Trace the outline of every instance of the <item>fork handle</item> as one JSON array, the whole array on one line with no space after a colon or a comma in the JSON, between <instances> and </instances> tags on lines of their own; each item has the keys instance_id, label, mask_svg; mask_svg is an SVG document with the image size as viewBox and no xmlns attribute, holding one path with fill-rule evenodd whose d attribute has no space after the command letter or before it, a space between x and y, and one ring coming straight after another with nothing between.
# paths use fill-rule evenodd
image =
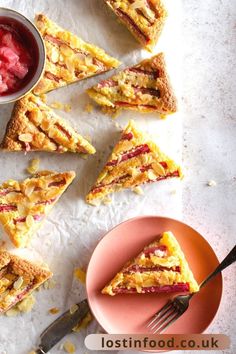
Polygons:
<instances>
[{"instance_id":1,"label":"fork handle","mask_svg":"<svg viewBox=\"0 0 236 354\"><path fill-rule=\"evenodd\" d=\"M223 270L234 262L236 261L236 244L230 252L218 266L204 281L200 284L200 289L214 277Z\"/></svg>"}]
</instances>

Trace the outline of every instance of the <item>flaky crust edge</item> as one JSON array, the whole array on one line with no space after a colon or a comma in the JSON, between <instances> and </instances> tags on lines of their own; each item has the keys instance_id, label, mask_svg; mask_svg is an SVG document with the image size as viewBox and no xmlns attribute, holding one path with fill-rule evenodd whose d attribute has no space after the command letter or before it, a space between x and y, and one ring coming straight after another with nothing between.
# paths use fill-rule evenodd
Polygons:
<instances>
[{"instance_id":1,"label":"flaky crust edge","mask_svg":"<svg viewBox=\"0 0 236 354\"><path fill-rule=\"evenodd\" d=\"M30 276L31 281L32 280L36 280L36 282L34 288L39 286L42 283L48 279L53 276L52 272L44 268L38 266L34 264L27 260L21 258L21 257L11 254L5 250L0 250L0 267L6 266L7 264L11 263L14 272L18 275L24 277L24 275Z\"/></svg>"},{"instance_id":2,"label":"flaky crust edge","mask_svg":"<svg viewBox=\"0 0 236 354\"><path fill-rule=\"evenodd\" d=\"M157 69L159 72L159 85L158 85L161 93L162 105L158 108L160 108L160 113L166 114L175 113L177 110L177 99L174 92L169 76L167 72L165 57L164 53L161 52L154 56L148 59L146 59L139 63L136 67L146 66L147 64L149 67L150 63L153 69Z\"/></svg>"},{"instance_id":3,"label":"flaky crust edge","mask_svg":"<svg viewBox=\"0 0 236 354\"><path fill-rule=\"evenodd\" d=\"M19 131L21 130L22 123L21 116L20 112L24 110L26 98L23 98L18 101L14 105L10 120L7 124L5 133L2 141L0 145L0 149L6 150L17 151L21 151L23 150L21 144L16 142L16 140L15 136L17 136Z\"/></svg>"}]
</instances>

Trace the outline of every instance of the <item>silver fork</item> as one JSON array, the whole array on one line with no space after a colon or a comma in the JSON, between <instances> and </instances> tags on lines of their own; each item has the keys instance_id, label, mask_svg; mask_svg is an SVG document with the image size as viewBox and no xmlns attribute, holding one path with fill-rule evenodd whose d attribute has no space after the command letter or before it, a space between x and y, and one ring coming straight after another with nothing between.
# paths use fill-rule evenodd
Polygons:
<instances>
[{"instance_id":1,"label":"silver fork","mask_svg":"<svg viewBox=\"0 0 236 354\"><path fill-rule=\"evenodd\" d=\"M190 300L194 295L196 293L191 293L193 294L180 295L171 300L155 314L147 326L148 330L153 333L162 333L172 324L188 309ZM214 271L199 285L199 290L204 286L214 277L219 273L234 262L236 261L236 246L235 246Z\"/></svg>"}]
</instances>

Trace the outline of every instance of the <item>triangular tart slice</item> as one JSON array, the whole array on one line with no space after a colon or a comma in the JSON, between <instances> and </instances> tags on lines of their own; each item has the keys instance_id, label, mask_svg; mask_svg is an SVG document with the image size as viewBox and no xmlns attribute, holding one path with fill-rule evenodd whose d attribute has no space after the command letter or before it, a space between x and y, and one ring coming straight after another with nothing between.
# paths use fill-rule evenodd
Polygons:
<instances>
[{"instance_id":1,"label":"triangular tart slice","mask_svg":"<svg viewBox=\"0 0 236 354\"><path fill-rule=\"evenodd\" d=\"M134 259L128 262L118 274L106 285L102 291L103 294L113 295L120 294L137 294L180 292L189 292L191 293L199 291L199 287L196 281L178 242L171 232L164 232L153 242L144 248L140 254Z\"/></svg>"},{"instance_id":2,"label":"triangular tart slice","mask_svg":"<svg viewBox=\"0 0 236 354\"><path fill-rule=\"evenodd\" d=\"M74 179L75 173L72 171L60 173L48 171L43 171L36 174L36 175L21 182L10 180L4 183L0 187L0 222L13 243L17 247L26 247L35 231L40 227L45 217L50 211L64 192Z\"/></svg>"},{"instance_id":3,"label":"triangular tart slice","mask_svg":"<svg viewBox=\"0 0 236 354\"><path fill-rule=\"evenodd\" d=\"M165 61L163 53L157 55L145 60L134 66L128 68L88 89L87 92L96 102L105 108L116 111L122 109L130 109L137 110L141 112L157 112L166 115L176 112L177 108L177 101L174 93L167 73Z\"/></svg>"},{"instance_id":4,"label":"triangular tart slice","mask_svg":"<svg viewBox=\"0 0 236 354\"><path fill-rule=\"evenodd\" d=\"M108 194L124 188L134 188L142 184L159 181L165 179L175 177L182 177L181 167L161 151L157 145L136 128L133 121L130 121L128 125L123 132L119 141L113 149L112 153L94 185L86 198L89 203L94 204L96 199L103 199Z\"/></svg>"},{"instance_id":5,"label":"triangular tart slice","mask_svg":"<svg viewBox=\"0 0 236 354\"><path fill-rule=\"evenodd\" d=\"M129 30L145 49L152 51L152 50L161 34L167 15L167 13L161 0L136 0L132 1L128 0L104 0L107 4L114 12L118 17L121 22L126 25Z\"/></svg>"},{"instance_id":6,"label":"triangular tart slice","mask_svg":"<svg viewBox=\"0 0 236 354\"><path fill-rule=\"evenodd\" d=\"M10 151L19 151L23 150L28 151L39 151L58 152L62 153L67 151L77 153L93 154L96 150L90 143L73 129L69 122L59 116L38 97L32 94L29 94L18 101L15 105L13 110L11 119L8 124L4 138L0 148Z\"/></svg>"},{"instance_id":7,"label":"triangular tart slice","mask_svg":"<svg viewBox=\"0 0 236 354\"><path fill-rule=\"evenodd\" d=\"M36 24L43 38L46 48L46 65L44 75L43 77L34 89L35 94L39 95L81 80L107 71L115 68L121 63L107 54L106 54L104 50L91 44L85 42L80 38L59 26L42 14L38 14L35 19Z\"/></svg>"},{"instance_id":8,"label":"triangular tart slice","mask_svg":"<svg viewBox=\"0 0 236 354\"><path fill-rule=\"evenodd\" d=\"M53 275L49 270L42 267L34 264L15 255L11 254L4 250L0 250L0 314L7 311L25 298L43 283Z\"/></svg>"}]
</instances>

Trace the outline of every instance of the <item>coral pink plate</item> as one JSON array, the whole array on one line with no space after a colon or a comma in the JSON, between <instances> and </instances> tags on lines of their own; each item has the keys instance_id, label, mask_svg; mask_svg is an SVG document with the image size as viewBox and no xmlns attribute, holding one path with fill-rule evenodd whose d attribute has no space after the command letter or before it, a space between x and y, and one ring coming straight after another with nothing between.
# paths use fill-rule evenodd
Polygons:
<instances>
[{"instance_id":1,"label":"coral pink plate","mask_svg":"<svg viewBox=\"0 0 236 354\"><path fill-rule=\"evenodd\" d=\"M112 334L129 334L148 333L146 326L147 322L174 294L139 294L135 295L125 294L121 294L114 296L102 295L101 290L115 275L129 259L137 255L142 249L146 245L154 240L157 235L165 231L172 231L179 242L196 279L199 283L211 272L215 269L219 262L213 250L206 240L196 231L189 226L179 221L165 217L147 216L131 219L120 224L107 233L105 237L98 244L92 256L88 267L86 285L89 304L93 313L97 320L106 332ZM201 333L205 331L213 319L218 309L221 300L222 290L222 276L220 275L205 286L201 291L192 298L189 308L186 313L171 326L168 329L165 333L182 334Z\"/></svg>"}]
</instances>

